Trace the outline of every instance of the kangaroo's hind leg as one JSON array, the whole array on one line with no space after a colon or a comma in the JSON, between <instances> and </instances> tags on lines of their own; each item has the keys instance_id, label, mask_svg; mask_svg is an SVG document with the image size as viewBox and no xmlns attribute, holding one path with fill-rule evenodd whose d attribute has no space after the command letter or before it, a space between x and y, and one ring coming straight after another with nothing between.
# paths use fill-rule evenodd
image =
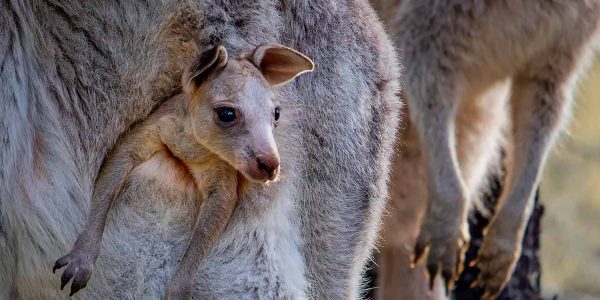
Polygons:
<instances>
[{"instance_id":1,"label":"kangaroo's hind leg","mask_svg":"<svg viewBox=\"0 0 600 300\"><path fill-rule=\"evenodd\" d=\"M511 101L512 135L511 135L513 148L508 154L506 187L500 198L497 211L488 228L478 256L478 264L481 270L479 281L486 284L486 292L482 299L493 299L503 288L512 273L521 250L520 245L533 202L533 196L546 158L555 138L568 114L573 93L575 78L582 58L571 51L557 50L542 56L544 60L533 62L514 79Z\"/></svg>"},{"instance_id":2,"label":"kangaroo's hind leg","mask_svg":"<svg viewBox=\"0 0 600 300\"><path fill-rule=\"evenodd\" d=\"M428 285L423 266L419 265L411 268L410 258L413 252L421 221L427 205L426 175L422 152L415 129L406 118L402 118L405 122L401 126L401 130L398 134L396 144L398 151L395 153L389 183L389 196L388 213L385 217L382 230L382 245L379 256L379 273L377 279L377 299L444 299L441 286L432 293L428 292ZM438 293L441 297L435 297ZM409 112L404 110L405 115Z\"/></svg>"},{"instance_id":3,"label":"kangaroo's hind leg","mask_svg":"<svg viewBox=\"0 0 600 300\"><path fill-rule=\"evenodd\" d=\"M414 71L418 76L412 76L408 67L406 88L411 120L417 129L419 138L423 147L426 164L428 199L428 205L415 248L415 262L429 249L426 266L430 276L431 285L433 285L434 279L440 268L446 284L450 284L459 272L458 268L461 264L468 239L468 233L466 220L468 208L468 201L463 180L460 173L456 150L455 118L456 112L466 86L462 75L453 71L433 66L419 66L429 72L425 74L421 71Z\"/></svg>"}]
</instances>

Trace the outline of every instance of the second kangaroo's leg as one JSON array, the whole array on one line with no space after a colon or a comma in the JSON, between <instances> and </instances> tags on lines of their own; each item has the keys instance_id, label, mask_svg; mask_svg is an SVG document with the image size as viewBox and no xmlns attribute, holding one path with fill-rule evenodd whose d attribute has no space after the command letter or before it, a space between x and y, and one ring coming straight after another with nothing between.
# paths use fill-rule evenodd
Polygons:
<instances>
[{"instance_id":1,"label":"second kangaroo's leg","mask_svg":"<svg viewBox=\"0 0 600 300\"><path fill-rule=\"evenodd\" d=\"M486 291L482 299L493 299L503 288L512 273L521 250L520 245L531 209L534 190L538 183L542 168L554 139L569 110L574 85L576 58L569 54L557 52L543 57L550 58L543 64L537 64L517 76L514 81L511 108L513 126L512 139L513 149L507 165L507 185L500 199L497 211L488 228L478 259L478 264L481 270L479 282L486 284Z\"/></svg>"},{"instance_id":2,"label":"second kangaroo's leg","mask_svg":"<svg viewBox=\"0 0 600 300\"><path fill-rule=\"evenodd\" d=\"M388 214L385 218L381 234L381 247L378 260L379 272L377 279L376 299L445 299L430 296L426 275L423 266L416 266L412 269L410 258L413 253L420 225L427 203L427 196L425 168L421 150L415 129L406 118L402 118L405 122L401 127L396 143L397 149L390 174L389 189ZM407 118L408 111L406 110L402 112ZM443 290L440 285L439 291Z\"/></svg>"},{"instance_id":3,"label":"second kangaroo's leg","mask_svg":"<svg viewBox=\"0 0 600 300\"><path fill-rule=\"evenodd\" d=\"M426 266L430 276L432 286L436 275L440 269L447 285L451 283L458 272L458 268L461 264L468 236L466 221L468 207L463 180L460 174L457 158L455 143L455 128L454 123L456 110L462 95L464 84L461 75L449 71L437 70L433 68L423 68L428 70L428 74L422 74L414 77L407 73L407 93L411 118L413 123L417 128L423 149L427 168L428 205L415 248L415 262L429 249Z\"/></svg>"},{"instance_id":4,"label":"second kangaroo's leg","mask_svg":"<svg viewBox=\"0 0 600 300\"><path fill-rule=\"evenodd\" d=\"M231 168L227 168L221 172L228 173L210 181L218 182L218 186L210 186L208 187L204 184L198 184L199 192L206 196L201 206L194 230L188 246L175 272L168 281L166 295L167 299L190 299L193 288L195 282L196 274L202 262L210 252L214 245L229 222L232 214L237 202L237 172Z\"/></svg>"}]
</instances>

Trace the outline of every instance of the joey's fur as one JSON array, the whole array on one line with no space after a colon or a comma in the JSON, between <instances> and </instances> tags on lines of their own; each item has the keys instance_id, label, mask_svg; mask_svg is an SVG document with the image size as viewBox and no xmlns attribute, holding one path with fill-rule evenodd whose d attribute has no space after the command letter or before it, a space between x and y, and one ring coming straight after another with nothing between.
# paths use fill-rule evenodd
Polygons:
<instances>
[{"instance_id":1,"label":"joey's fur","mask_svg":"<svg viewBox=\"0 0 600 300\"><path fill-rule=\"evenodd\" d=\"M251 185L238 203L229 223L198 270L193 296L202 299L260 299L283 298L345 299L358 297L362 269L372 247L387 193L386 182L398 116L398 70L393 48L366 0L298 1L195 0L149 1L14 1L0 1L0 218L0 299L58 299L66 297L51 271L54 260L70 250L88 215L94 182L106 154L133 124L144 120L155 107L178 92L182 72L192 61L198 51L222 43L233 58L264 43L285 44L311 57L319 68L309 76L302 76L279 90L283 117L274 135L281 160L279 180L269 185ZM181 187L163 179L179 175L169 160L156 156L134 171L110 210L92 280L76 296L81 299L160 298L188 243L194 213L198 211L196 199L180 192Z\"/></svg>"},{"instance_id":2,"label":"joey's fur","mask_svg":"<svg viewBox=\"0 0 600 300\"><path fill-rule=\"evenodd\" d=\"M158 178L176 185L184 186L191 182L192 189L183 187L180 191L200 200L202 204L189 245L167 287L167 298L172 299L190 298L194 282L194 275L229 221L238 200L245 188L244 177L253 182L264 182L276 179L279 171L279 156L272 133L280 120L279 104L273 88L285 84L300 74L315 69L312 61L294 50L278 45L265 44L254 50L249 58L229 59L223 46L215 47L202 54L183 76L182 85L185 92L169 99L114 147L102 167L95 185L90 214L84 230L78 237L70 253L56 261L54 270L67 266L63 273L61 289L72 279L71 295L87 285L94 263L98 257L107 216L114 198L118 197L128 177L145 163L155 158L167 161L179 170L164 175L156 174ZM167 178L173 173L180 173L174 178Z\"/></svg>"},{"instance_id":3,"label":"joey's fur","mask_svg":"<svg viewBox=\"0 0 600 300\"><path fill-rule=\"evenodd\" d=\"M426 283L421 270L408 271L409 256L414 250L415 258L426 256L426 266L432 278L439 272L448 284L458 275L464 249L469 238L466 228L468 210L479 196L480 188L499 159L500 145L504 144L506 151L506 182L495 213L487 230L477 263L481 270L480 283L487 285L483 299L491 299L500 292L511 274L519 254L525 224L531 208L533 192L538 182L547 154L569 114L576 79L590 60L592 44L597 34L600 2L595 0L564 0L554 1L534 0L485 1L465 0L409 0L405 1L375 1L396 39L405 68L405 93L411 122L398 142L405 148L395 161L391 184L392 211L383 233L384 247L380 264L383 268L382 297L420 298L425 296Z\"/></svg>"}]
</instances>

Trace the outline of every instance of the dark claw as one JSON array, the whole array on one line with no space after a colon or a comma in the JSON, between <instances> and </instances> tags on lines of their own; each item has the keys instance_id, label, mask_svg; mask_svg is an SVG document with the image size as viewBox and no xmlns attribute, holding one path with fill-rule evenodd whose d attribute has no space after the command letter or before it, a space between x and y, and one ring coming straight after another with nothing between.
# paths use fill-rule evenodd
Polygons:
<instances>
[{"instance_id":1,"label":"dark claw","mask_svg":"<svg viewBox=\"0 0 600 300\"><path fill-rule=\"evenodd\" d=\"M470 287L471 289L481 287L482 283L479 277L471 283Z\"/></svg>"},{"instance_id":2,"label":"dark claw","mask_svg":"<svg viewBox=\"0 0 600 300\"><path fill-rule=\"evenodd\" d=\"M53 273L55 273L55 271L67 265L68 261L67 257L66 256L61 258L56 261L53 267Z\"/></svg>"},{"instance_id":3,"label":"dark claw","mask_svg":"<svg viewBox=\"0 0 600 300\"><path fill-rule=\"evenodd\" d=\"M479 259L477 258L475 259L474 259L469 263L469 267L473 267L472 268L476 266L477 266L478 262L479 264Z\"/></svg>"},{"instance_id":4,"label":"dark claw","mask_svg":"<svg viewBox=\"0 0 600 300\"><path fill-rule=\"evenodd\" d=\"M442 276L444 280L445 286L446 296L450 295L449 294L449 292L452 288L454 281L454 274L450 271L445 270L443 271L442 272Z\"/></svg>"},{"instance_id":5,"label":"dark claw","mask_svg":"<svg viewBox=\"0 0 600 300\"><path fill-rule=\"evenodd\" d=\"M86 284L84 284L84 285L76 289L73 289L72 287L70 294L69 293L70 298L72 296L80 290L86 287Z\"/></svg>"},{"instance_id":6,"label":"dark claw","mask_svg":"<svg viewBox=\"0 0 600 300\"><path fill-rule=\"evenodd\" d=\"M434 285L434 281L436 276L438 272L438 268L439 268L437 264L431 264L426 266L429 274L429 289L430 291L433 290Z\"/></svg>"},{"instance_id":7,"label":"dark claw","mask_svg":"<svg viewBox=\"0 0 600 300\"><path fill-rule=\"evenodd\" d=\"M66 286L71 279L76 275L77 271L78 268L67 268L63 273L61 277L61 290Z\"/></svg>"},{"instance_id":8,"label":"dark claw","mask_svg":"<svg viewBox=\"0 0 600 300\"><path fill-rule=\"evenodd\" d=\"M486 290L482 296L481 299L484 300L490 300L495 299L495 296L492 296L496 294L494 293L493 293L488 290Z\"/></svg>"},{"instance_id":9,"label":"dark claw","mask_svg":"<svg viewBox=\"0 0 600 300\"><path fill-rule=\"evenodd\" d=\"M455 271L453 281L458 281L459 279L460 274L462 274L464 268L463 263L463 257L462 253L459 252L457 255L455 263Z\"/></svg>"},{"instance_id":10,"label":"dark claw","mask_svg":"<svg viewBox=\"0 0 600 300\"><path fill-rule=\"evenodd\" d=\"M70 296L74 295L76 293L87 285L87 283L91 276L91 272L83 270L82 269L80 273L79 271L73 280L73 281L71 285L71 291Z\"/></svg>"},{"instance_id":11,"label":"dark claw","mask_svg":"<svg viewBox=\"0 0 600 300\"><path fill-rule=\"evenodd\" d=\"M412 264L411 264L413 267L416 266L424 255L425 252L428 247L428 245L419 243L417 243L415 247L413 256L412 260Z\"/></svg>"},{"instance_id":12,"label":"dark claw","mask_svg":"<svg viewBox=\"0 0 600 300\"><path fill-rule=\"evenodd\" d=\"M433 274L430 274L429 277L429 291L431 292L433 290L434 286L435 276L437 275Z\"/></svg>"}]
</instances>

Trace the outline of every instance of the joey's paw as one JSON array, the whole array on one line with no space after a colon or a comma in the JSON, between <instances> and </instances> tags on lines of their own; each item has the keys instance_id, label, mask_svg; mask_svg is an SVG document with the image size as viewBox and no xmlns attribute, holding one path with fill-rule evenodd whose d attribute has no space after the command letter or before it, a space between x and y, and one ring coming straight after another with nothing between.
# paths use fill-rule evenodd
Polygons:
<instances>
[{"instance_id":1,"label":"joey's paw","mask_svg":"<svg viewBox=\"0 0 600 300\"><path fill-rule=\"evenodd\" d=\"M166 300L176 300L191 299L193 288L193 282L183 282L180 280L170 280L167 285L166 294Z\"/></svg>"},{"instance_id":2,"label":"joey's paw","mask_svg":"<svg viewBox=\"0 0 600 300\"><path fill-rule=\"evenodd\" d=\"M454 283L462 271L462 266L468 241L468 236L462 230L448 230L448 228L440 227L436 230L431 230L427 227L423 227L418 237L413 256L412 262L413 266L420 262L421 258L426 255L426 267L429 277L430 290L433 289L434 281L436 276L440 270L444 281L447 295L452 288Z\"/></svg>"},{"instance_id":3,"label":"joey's paw","mask_svg":"<svg viewBox=\"0 0 600 300\"><path fill-rule=\"evenodd\" d=\"M87 252L74 250L57 260L53 268L53 274L57 270L67 266L61 277L61 290L66 286L71 279L73 280L71 287L70 297L86 286L91 276L94 262L95 260L92 255Z\"/></svg>"},{"instance_id":4,"label":"joey's paw","mask_svg":"<svg viewBox=\"0 0 600 300\"><path fill-rule=\"evenodd\" d=\"M520 253L519 244L515 241L497 238L494 236L489 236L484 239L481 249L479 251L477 259L472 264L473 266L477 265L480 270L479 276L472 286L481 285L485 285L485 291L482 300L491 300L496 298L500 293L510 278L515 266Z\"/></svg>"}]
</instances>

